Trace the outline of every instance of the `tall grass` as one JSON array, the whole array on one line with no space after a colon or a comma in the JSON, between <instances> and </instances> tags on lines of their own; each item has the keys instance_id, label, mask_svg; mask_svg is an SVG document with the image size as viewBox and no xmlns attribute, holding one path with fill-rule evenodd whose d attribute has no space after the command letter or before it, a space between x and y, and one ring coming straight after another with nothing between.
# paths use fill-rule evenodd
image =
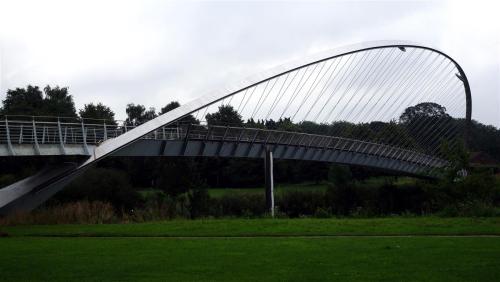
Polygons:
<instances>
[{"instance_id":1,"label":"tall grass","mask_svg":"<svg viewBox=\"0 0 500 282\"><path fill-rule=\"evenodd\" d=\"M28 225L33 224L99 224L116 222L118 218L114 210L113 206L109 203L98 201L88 202L90 201L80 201L47 208L43 208L30 212L20 212L1 218L0 219L0 225L20 225L24 224Z\"/></svg>"}]
</instances>

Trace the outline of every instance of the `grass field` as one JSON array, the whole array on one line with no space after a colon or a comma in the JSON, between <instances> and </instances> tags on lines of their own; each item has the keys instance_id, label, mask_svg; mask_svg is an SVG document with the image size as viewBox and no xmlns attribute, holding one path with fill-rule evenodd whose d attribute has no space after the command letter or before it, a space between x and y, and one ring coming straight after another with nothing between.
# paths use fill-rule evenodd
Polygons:
<instances>
[{"instance_id":1,"label":"grass field","mask_svg":"<svg viewBox=\"0 0 500 282\"><path fill-rule=\"evenodd\" d=\"M2 281L69 281L73 280L102 281L106 280L125 281L335 281L498 281L500 277L500 236L500 218L398 218L373 219L263 219L247 220L237 219L188 221L184 220L138 224L21 226L0 227L9 237L0 238L0 273Z\"/></svg>"}]
</instances>

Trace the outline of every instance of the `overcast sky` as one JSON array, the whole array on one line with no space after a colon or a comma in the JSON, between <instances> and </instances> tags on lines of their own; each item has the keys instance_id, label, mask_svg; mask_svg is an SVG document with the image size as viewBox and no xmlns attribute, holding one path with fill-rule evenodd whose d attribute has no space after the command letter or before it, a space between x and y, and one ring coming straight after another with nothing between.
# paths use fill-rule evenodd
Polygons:
<instances>
[{"instance_id":1,"label":"overcast sky","mask_svg":"<svg viewBox=\"0 0 500 282\"><path fill-rule=\"evenodd\" d=\"M256 2L116 1L10 1L0 0L0 99L4 99L6 90L31 84L68 86L78 108L89 102L103 102L115 111L119 120L125 118L125 105L132 102L159 109L173 99L185 103L213 89L269 68L306 55L344 45L366 41L394 39L416 41L445 51L461 64L470 80L473 98L473 118L500 128L500 4L496 1L487 2L473 1L464 2L454 1L411 2L403 1Z\"/></svg>"}]
</instances>

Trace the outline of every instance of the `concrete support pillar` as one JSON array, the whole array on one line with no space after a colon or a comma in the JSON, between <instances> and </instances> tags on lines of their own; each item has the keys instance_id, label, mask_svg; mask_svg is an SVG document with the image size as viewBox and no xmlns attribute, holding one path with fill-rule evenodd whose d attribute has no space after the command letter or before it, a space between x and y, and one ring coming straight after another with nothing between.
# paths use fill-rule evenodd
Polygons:
<instances>
[{"instance_id":1,"label":"concrete support pillar","mask_svg":"<svg viewBox=\"0 0 500 282\"><path fill-rule=\"evenodd\" d=\"M266 209L270 212L272 217L274 217L274 190L273 167L273 158L272 151L267 148L266 146L265 155L265 189L266 189L265 193L266 199Z\"/></svg>"}]
</instances>

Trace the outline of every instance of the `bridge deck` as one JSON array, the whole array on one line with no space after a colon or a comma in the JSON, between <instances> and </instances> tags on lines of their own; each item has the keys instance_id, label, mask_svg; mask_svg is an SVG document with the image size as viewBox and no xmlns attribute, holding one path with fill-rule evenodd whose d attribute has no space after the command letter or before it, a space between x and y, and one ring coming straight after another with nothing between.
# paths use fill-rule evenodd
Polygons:
<instances>
[{"instance_id":1,"label":"bridge deck","mask_svg":"<svg viewBox=\"0 0 500 282\"><path fill-rule=\"evenodd\" d=\"M117 151L112 155L127 156L211 156L234 157L262 157L265 146L270 146L276 158L339 162L357 161L361 157L370 159L369 166L377 166L380 162L373 157L389 162L393 160L398 168L404 167L400 162L411 165L403 170L415 172L416 168L435 168L445 165L446 161L415 151L389 145L333 136L253 128L205 125L184 124L173 127L163 127L148 134L132 145ZM99 124L87 124L52 122L9 121L0 126L0 156L72 155L91 155L95 147L109 139L114 138L134 128L133 126L122 126Z\"/></svg>"}]
</instances>

